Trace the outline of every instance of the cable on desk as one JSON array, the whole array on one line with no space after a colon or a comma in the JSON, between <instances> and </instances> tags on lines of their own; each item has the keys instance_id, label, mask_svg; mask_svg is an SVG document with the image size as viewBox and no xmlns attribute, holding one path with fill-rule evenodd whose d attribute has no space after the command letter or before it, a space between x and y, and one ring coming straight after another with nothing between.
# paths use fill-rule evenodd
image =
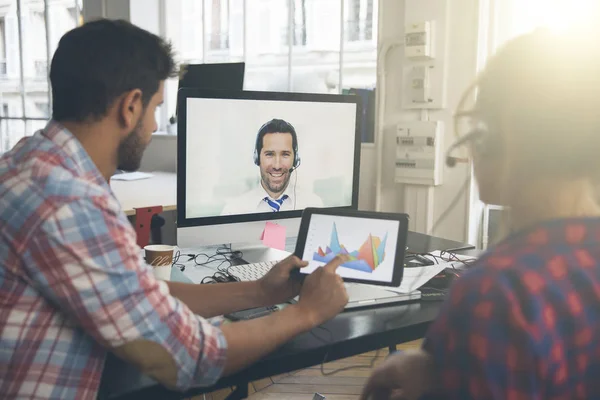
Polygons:
<instances>
[{"instance_id":1,"label":"cable on desk","mask_svg":"<svg viewBox=\"0 0 600 400\"><path fill-rule=\"evenodd\" d=\"M177 267L183 272L185 269L185 264L180 261L181 257L188 257L187 262L194 261L195 266L207 267L217 269L213 276L203 278L201 283L212 283L235 282L240 281L238 278L229 273L229 268L234 265L234 262L241 260L243 256L242 251L233 251L230 245L223 245L216 249L215 254L199 253L189 253L183 254L178 249L174 256L172 266ZM215 268L214 263L218 263Z\"/></svg>"},{"instance_id":2,"label":"cable on desk","mask_svg":"<svg viewBox=\"0 0 600 400\"><path fill-rule=\"evenodd\" d=\"M461 263L466 267L470 267L478 260L474 259L464 260L460 258L457 254L449 251L443 250L440 253L441 258L445 256L443 255L448 255L448 262L452 262L455 261Z\"/></svg>"},{"instance_id":3,"label":"cable on desk","mask_svg":"<svg viewBox=\"0 0 600 400\"><path fill-rule=\"evenodd\" d=\"M453 263L457 262L463 265L468 268L475 264L477 260L475 259L461 259L456 253L446 250L441 250L439 255L436 255L430 252L427 253L407 252L407 258L413 256L425 256L430 257L435 264L439 266L440 262L444 263L449 263L451 268L458 271Z\"/></svg>"},{"instance_id":4,"label":"cable on desk","mask_svg":"<svg viewBox=\"0 0 600 400\"><path fill-rule=\"evenodd\" d=\"M207 276L202 279L200 284L228 283L226 282L239 282L240 280L239 278L227 272L223 271L217 271L211 276Z\"/></svg>"}]
</instances>

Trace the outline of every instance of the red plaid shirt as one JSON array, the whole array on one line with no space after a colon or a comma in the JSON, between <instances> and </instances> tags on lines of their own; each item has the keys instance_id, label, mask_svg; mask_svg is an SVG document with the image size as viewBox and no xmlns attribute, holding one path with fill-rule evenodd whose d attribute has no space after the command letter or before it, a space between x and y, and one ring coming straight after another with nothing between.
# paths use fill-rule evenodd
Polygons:
<instances>
[{"instance_id":1,"label":"red plaid shirt","mask_svg":"<svg viewBox=\"0 0 600 400\"><path fill-rule=\"evenodd\" d=\"M582 218L547 222L527 231L512 236L482 257L475 266L455 283L440 315L427 334L423 348L433 356L438 369L443 398L462 400L473 399L502 399L517 400L554 399L600 399L600 258L600 218Z\"/></svg>"},{"instance_id":2,"label":"red plaid shirt","mask_svg":"<svg viewBox=\"0 0 600 400\"><path fill-rule=\"evenodd\" d=\"M78 141L59 124L52 122L45 129L24 140L0 159L0 398L96 399L107 351L135 342L150 350L148 355L165 358L164 368L175 368L176 386L181 389L194 385L209 385L219 378L225 362L226 342L220 329L194 314L182 303L169 295L167 284L155 279L150 268L143 262L134 231L103 177Z\"/></svg>"}]
</instances>

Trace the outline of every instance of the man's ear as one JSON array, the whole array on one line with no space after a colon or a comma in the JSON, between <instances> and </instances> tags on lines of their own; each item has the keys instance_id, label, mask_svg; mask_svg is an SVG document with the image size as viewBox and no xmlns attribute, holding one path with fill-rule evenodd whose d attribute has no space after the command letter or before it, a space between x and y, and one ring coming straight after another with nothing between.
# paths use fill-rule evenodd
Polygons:
<instances>
[{"instance_id":1,"label":"man's ear","mask_svg":"<svg viewBox=\"0 0 600 400\"><path fill-rule=\"evenodd\" d=\"M125 93L121 96L121 100L118 111L120 123L125 130L129 132L134 129L143 113L142 91L139 89L134 89Z\"/></svg>"}]
</instances>

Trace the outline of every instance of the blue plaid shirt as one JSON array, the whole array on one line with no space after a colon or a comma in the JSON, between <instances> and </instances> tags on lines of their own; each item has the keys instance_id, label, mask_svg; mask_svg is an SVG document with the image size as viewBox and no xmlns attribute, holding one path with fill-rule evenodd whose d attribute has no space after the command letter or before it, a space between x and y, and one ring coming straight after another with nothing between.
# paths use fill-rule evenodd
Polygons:
<instances>
[{"instance_id":1,"label":"blue plaid shirt","mask_svg":"<svg viewBox=\"0 0 600 400\"><path fill-rule=\"evenodd\" d=\"M440 393L439 398L462 400L476 399L543 400L599 399L600 392L600 218L575 218L546 222L510 237L484 255L466 274L457 280L438 318L431 327L424 342L424 349L432 355L439 375Z\"/></svg>"}]
</instances>

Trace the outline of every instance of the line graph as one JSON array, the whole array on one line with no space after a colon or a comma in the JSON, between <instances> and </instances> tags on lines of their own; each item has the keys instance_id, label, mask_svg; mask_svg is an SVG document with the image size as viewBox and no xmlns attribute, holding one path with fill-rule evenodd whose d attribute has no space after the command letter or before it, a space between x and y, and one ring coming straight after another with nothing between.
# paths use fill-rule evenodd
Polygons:
<instances>
[{"instance_id":1,"label":"line graph","mask_svg":"<svg viewBox=\"0 0 600 400\"><path fill-rule=\"evenodd\" d=\"M340 242L336 224L333 223L330 242L329 246L326 246L324 251L321 246L313 255L313 260L326 263L330 261L340 254L350 256L350 260L340 266L368 273L375 271L386 258L385 249L388 234L386 233L383 239L369 233L367 238L359 248L358 250L350 251Z\"/></svg>"}]
</instances>

